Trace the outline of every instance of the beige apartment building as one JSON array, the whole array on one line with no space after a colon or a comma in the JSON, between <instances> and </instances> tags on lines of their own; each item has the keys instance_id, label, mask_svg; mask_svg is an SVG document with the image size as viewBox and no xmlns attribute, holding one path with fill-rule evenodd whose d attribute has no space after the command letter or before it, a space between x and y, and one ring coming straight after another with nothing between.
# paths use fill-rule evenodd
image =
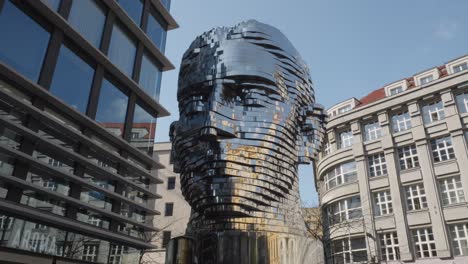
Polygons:
<instances>
[{"instance_id":1,"label":"beige apartment building","mask_svg":"<svg viewBox=\"0 0 468 264\"><path fill-rule=\"evenodd\" d=\"M171 142L165 142L161 143L155 143L154 148L154 157L166 167L157 171L157 175L164 183L157 185L157 193L163 197L157 200L154 208L162 214L154 216L154 226L161 230L155 234L152 240L157 248L152 252L145 255L144 260L144 264L161 264L165 263L165 258L166 246L171 238L184 235L190 215L190 206L185 200L181 192L179 174L173 172L173 167L170 161L171 147Z\"/></svg>"},{"instance_id":2,"label":"beige apartment building","mask_svg":"<svg viewBox=\"0 0 468 264\"><path fill-rule=\"evenodd\" d=\"M390 84L369 94L360 100L353 98L338 104L328 110L330 118L327 128L327 140L315 168L316 184L326 224L324 229L330 242L327 247L327 263L468 263L468 205L465 198L468 193L468 55Z\"/></svg>"}]
</instances>

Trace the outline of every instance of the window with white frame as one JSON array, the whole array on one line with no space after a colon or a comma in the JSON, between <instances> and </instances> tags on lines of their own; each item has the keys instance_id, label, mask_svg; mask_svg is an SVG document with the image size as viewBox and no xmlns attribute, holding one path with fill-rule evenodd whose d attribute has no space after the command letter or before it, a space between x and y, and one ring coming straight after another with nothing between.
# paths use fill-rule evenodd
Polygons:
<instances>
[{"instance_id":1,"label":"window with white frame","mask_svg":"<svg viewBox=\"0 0 468 264\"><path fill-rule=\"evenodd\" d=\"M405 187L406 194L407 206L408 211L419 210L425 208L427 208L427 200L424 188L423 183L418 183L420 184L410 185Z\"/></svg>"},{"instance_id":2,"label":"window with white frame","mask_svg":"<svg viewBox=\"0 0 468 264\"><path fill-rule=\"evenodd\" d=\"M5 215L0 215L0 230L6 230L11 229L12 225L12 218Z\"/></svg>"},{"instance_id":3,"label":"window with white frame","mask_svg":"<svg viewBox=\"0 0 468 264\"><path fill-rule=\"evenodd\" d=\"M468 111L468 92L463 93L459 94L456 97L457 105L460 113L467 113Z\"/></svg>"},{"instance_id":4,"label":"window with white frame","mask_svg":"<svg viewBox=\"0 0 468 264\"><path fill-rule=\"evenodd\" d=\"M401 86L397 86L399 87L390 88L389 91L390 95L392 96L400 93L404 91L403 87Z\"/></svg>"},{"instance_id":5,"label":"window with white frame","mask_svg":"<svg viewBox=\"0 0 468 264\"><path fill-rule=\"evenodd\" d=\"M368 156L368 158L369 176L372 177L379 176L387 174L387 169L385 157L384 153L381 153L377 154Z\"/></svg>"},{"instance_id":6,"label":"window with white frame","mask_svg":"<svg viewBox=\"0 0 468 264\"><path fill-rule=\"evenodd\" d=\"M431 140L431 145L433 157L434 162L438 162L456 158L455 157L455 156L451 138L450 136L446 136L448 137L443 137Z\"/></svg>"},{"instance_id":7,"label":"window with white frame","mask_svg":"<svg viewBox=\"0 0 468 264\"><path fill-rule=\"evenodd\" d=\"M447 205L465 202L465 197L464 192L462 188L462 184L460 178L460 176L456 176L454 177L450 177L444 178L439 180L439 188L441 193L442 201L443 205Z\"/></svg>"},{"instance_id":8,"label":"window with white frame","mask_svg":"<svg viewBox=\"0 0 468 264\"><path fill-rule=\"evenodd\" d=\"M98 250L98 244L92 243L85 243L83 246L82 256L82 260L95 262L96 260L97 262Z\"/></svg>"},{"instance_id":9,"label":"window with white frame","mask_svg":"<svg viewBox=\"0 0 468 264\"><path fill-rule=\"evenodd\" d=\"M443 120L445 117L445 113L443 105L441 101L439 100L440 101L436 101L429 103L427 103L422 106L423 118L423 120L425 124L429 124L436 121Z\"/></svg>"},{"instance_id":10,"label":"window with white frame","mask_svg":"<svg viewBox=\"0 0 468 264\"><path fill-rule=\"evenodd\" d=\"M353 142L353 135L351 129L349 129L339 132L339 147L340 149L352 146Z\"/></svg>"},{"instance_id":11,"label":"window with white frame","mask_svg":"<svg viewBox=\"0 0 468 264\"><path fill-rule=\"evenodd\" d=\"M468 226L467 222L462 224L457 224L451 225L449 226L451 242L452 242L452 246L453 252L455 256L460 256L464 255L464 256L468 255Z\"/></svg>"},{"instance_id":12,"label":"window with white frame","mask_svg":"<svg viewBox=\"0 0 468 264\"><path fill-rule=\"evenodd\" d=\"M59 167L63 166L63 163L61 161L51 158L48 159L48 164L53 166L55 167Z\"/></svg>"},{"instance_id":13,"label":"window with white frame","mask_svg":"<svg viewBox=\"0 0 468 264\"><path fill-rule=\"evenodd\" d=\"M362 217L361 201L359 196L356 196L338 201L331 204L327 207L327 211L329 222L329 224L335 224L349 220Z\"/></svg>"},{"instance_id":14,"label":"window with white frame","mask_svg":"<svg viewBox=\"0 0 468 264\"><path fill-rule=\"evenodd\" d=\"M123 247L122 245L118 245L112 244L110 248L110 251L108 264L122 264Z\"/></svg>"},{"instance_id":15,"label":"window with white frame","mask_svg":"<svg viewBox=\"0 0 468 264\"><path fill-rule=\"evenodd\" d=\"M89 215L88 220L87 222L92 225L97 226L101 226L101 224L102 220L99 217L95 216L90 216Z\"/></svg>"},{"instance_id":16,"label":"window with white frame","mask_svg":"<svg viewBox=\"0 0 468 264\"><path fill-rule=\"evenodd\" d=\"M352 105L349 104L349 105L344 106L338 109L338 114L341 114L349 111L352 110Z\"/></svg>"},{"instance_id":17,"label":"window with white frame","mask_svg":"<svg viewBox=\"0 0 468 264\"><path fill-rule=\"evenodd\" d=\"M392 116L392 129L394 133L401 132L406 130L411 129L412 125L411 122L411 118L408 112L406 111L404 112L397 113L393 115Z\"/></svg>"},{"instance_id":18,"label":"window with white frame","mask_svg":"<svg viewBox=\"0 0 468 264\"><path fill-rule=\"evenodd\" d=\"M399 260L400 258L399 244L398 237L396 232L389 232L387 233L383 233L379 234L380 241L380 245L381 259L384 261L392 261Z\"/></svg>"},{"instance_id":19,"label":"window with white frame","mask_svg":"<svg viewBox=\"0 0 468 264\"><path fill-rule=\"evenodd\" d=\"M434 76L433 75L429 75L429 76L422 77L419 79L420 85L423 85L428 83L434 80Z\"/></svg>"},{"instance_id":20,"label":"window with white frame","mask_svg":"<svg viewBox=\"0 0 468 264\"><path fill-rule=\"evenodd\" d=\"M43 187L52 191L56 191L57 189L57 182L55 182L55 181L51 179L47 179L42 182Z\"/></svg>"},{"instance_id":21,"label":"window with white frame","mask_svg":"<svg viewBox=\"0 0 468 264\"><path fill-rule=\"evenodd\" d=\"M324 145L324 156L331 154L331 145L327 140Z\"/></svg>"},{"instance_id":22,"label":"window with white frame","mask_svg":"<svg viewBox=\"0 0 468 264\"><path fill-rule=\"evenodd\" d=\"M327 171L327 172L324 177L326 188L328 190L340 185L357 180L357 175L356 164L354 161L350 161L352 162L343 163L336 166Z\"/></svg>"},{"instance_id":23,"label":"window with white frame","mask_svg":"<svg viewBox=\"0 0 468 264\"><path fill-rule=\"evenodd\" d=\"M413 145L410 145L398 148L399 162L401 171L402 170L404 170L416 167L419 167L419 162L416 147L413 143Z\"/></svg>"},{"instance_id":24,"label":"window with white frame","mask_svg":"<svg viewBox=\"0 0 468 264\"><path fill-rule=\"evenodd\" d=\"M368 259L367 258L367 252L366 241L364 237L357 237L353 238L346 238L338 240L332 241L332 250L333 262L342 264L349 263L367 263Z\"/></svg>"},{"instance_id":25,"label":"window with white frame","mask_svg":"<svg viewBox=\"0 0 468 264\"><path fill-rule=\"evenodd\" d=\"M416 229L412 231L413 235L413 240L417 257L418 258L425 258L436 257L437 255L436 247L434 238L432 230L432 228L428 227L426 228L422 228Z\"/></svg>"},{"instance_id":26,"label":"window with white frame","mask_svg":"<svg viewBox=\"0 0 468 264\"><path fill-rule=\"evenodd\" d=\"M464 62L453 66L452 68L454 73L457 73L468 69L468 63L466 62Z\"/></svg>"},{"instance_id":27,"label":"window with white frame","mask_svg":"<svg viewBox=\"0 0 468 264\"><path fill-rule=\"evenodd\" d=\"M390 192L390 190L386 190L382 191L376 192L374 194L374 214L377 216L385 215L393 213L392 200Z\"/></svg>"},{"instance_id":28,"label":"window with white frame","mask_svg":"<svg viewBox=\"0 0 468 264\"><path fill-rule=\"evenodd\" d=\"M383 136L382 128L377 120L373 121L364 125L365 137L365 141L369 141L377 139Z\"/></svg>"}]
</instances>

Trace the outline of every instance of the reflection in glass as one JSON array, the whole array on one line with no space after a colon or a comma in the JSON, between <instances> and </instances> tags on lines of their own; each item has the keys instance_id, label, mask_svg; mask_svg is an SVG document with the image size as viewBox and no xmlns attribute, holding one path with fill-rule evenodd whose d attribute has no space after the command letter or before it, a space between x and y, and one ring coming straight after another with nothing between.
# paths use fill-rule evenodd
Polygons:
<instances>
[{"instance_id":1,"label":"reflection in glass","mask_svg":"<svg viewBox=\"0 0 468 264\"><path fill-rule=\"evenodd\" d=\"M43 2L48 6L55 11L58 11L58 9L60 5L60 0L42 0L42 2Z\"/></svg>"},{"instance_id":2,"label":"reflection in glass","mask_svg":"<svg viewBox=\"0 0 468 264\"><path fill-rule=\"evenodd\" d=\"M157 47L162 51L160 52L164 52L165 48L166 34L166 32L158 21L154 15L155 14L150 14L148 17L148 21L146 33Z\"/></svg>"},{"instance_id":3,"label":"reflection in glass","mask_svg":"<svg viewBox=\"0 0 468 264\"><path fill-rule=\"evenodd\" d=\"M91 43L97 48L99 48L100 43L103 30L106 18L105 13L98 5L94 0L81 0L77 1L73 1L68 20L69 20L69 23Z\"/></svg>"},{"instance_id":4,"label":"reflection in glass","mask_svg":"<svg viewBox=\"0 0 468 264\"><path fill-rule=\"evenodd\" d=\"M140 86L145 90L148 95L158 102L159 98L161 80L161 72L156 65L146 53L144 53L142 58L142 62L140 75L139 82Z\"/></svg>"},{"instance_id":5,"label":"reflection in glass","mask_svg":"<svg viewBox=\"0 0 468 264\"><path fill-rule=\"evenodd\" d=\"M118 1L120 5L133 20L138 26L140 26L142 13L143 7L143 3L139 0L118 0Z\"/></svg>"},{"instance_id":6,"label":"reflection in glass","mask_svg":"<svg viewBox=\"0 0 468 264\"><path fill-rule=\"evenodd\" d=\"M161 0L161 2L165 8L169 11L170 9L171 0Z\"/></svg>"},{"instance_id":7,"label":"reflection in glass","mask_svg":"<svg viewBox=\"0 0 468 264\"><path fill-rule=\"evenodd\" d=\"M61 46L57 64L54 73L50 90L53 94L60 98L74 108L83 113L86 111L90 91L95 70L65 46Z\"/></svg>"},{"instance_id":8,"label":"reflection in glass","mask_svg":"<svg viewBox=\"0 0 468 264\"><path fill-rule=\"evenodd\" d=\"M3 7L0 11L0 34L1 38L0 45L0 60L13 68L30 79L34 81L38 80L43 61L47 47L50 34L33 20L21 11L13 4L9 1L4 1Z\"/></svg>"},{"instance_id":9,"label":"reflection in glass","mask_svg":"<svg viewBox=\"0 0 468 264\"><path fill-rule=\"evenodd\" d=\"M128 97L123 93L120 90L107 80L104 79L101 89L96 117L96 121L102 124L107 129L112 133L117 136L122 136L124 123L126 115L128 101Z\"/></svg>"},{"instance_id":10,"label":"reflection in glass","mask_svg":"<svg viewBox=\"0 0 468 264\"><path fill-rule=\"evenodd\" d=\"M156 122L156 118L151 115L147 112L140 106L136 103L134 118L132 126L131 133L130 143L135 147L151 155L152 155L155 136Z\"/></svg>"},{"instance_id":11,"label":"reflection in glass","mask_svg":"<svg viewBox=\"0 0 468 264\"><path fill-rule=\"evenodd\" d=\"M114 24L112 32L111 40L109 49L108 54L109 59L124 73L131 78L132 75L135 57L136 51L136 46L134 42L122 28L119 24Z\"/></svg>"}]
</instances>

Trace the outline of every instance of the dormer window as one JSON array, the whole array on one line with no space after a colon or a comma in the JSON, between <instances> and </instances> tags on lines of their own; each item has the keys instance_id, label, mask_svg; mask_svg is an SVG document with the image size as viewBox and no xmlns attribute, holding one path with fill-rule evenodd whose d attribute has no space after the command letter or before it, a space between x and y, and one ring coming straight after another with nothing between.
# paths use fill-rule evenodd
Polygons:
<instances>
[{"instance_id":1,"label":"dormer window","mask_svg":"<svg viewBox=\"0 0 468 264\"><path fill-rule=\"evenodd\" d=\"M385 88L385 92L386 96L393 96L403 92L406 91L407 87L407 81L405 80L400 80L400 81L392 83L392 84L386 86Z\"/></svg>"},{"instance_id":2,"label":"dormer window","mask_svg":"<svg viewBox=\"0 0 468 264\"><path fill-rule=\"evenodd\" d=\"M468 69L468 62L465 62L458 64L454 66L453 66L452 70L453 68L453 73L457 73Z\"/></svg>"},{"instance_id":3,"label":"dormer window","mask_svg":"<svg viewBox=\"0 0 468 264\"><path fill-rule=\"evenodd\" d=\"M399 86L394 88L389 89L390 93L391 96L395 95L404 91L403 88L404 87Z\"/></svg>"},{"instance_id":4,"label":"dormer window","mask_svg":"<svg viewBox=\"0 0 468 264\"><path fill-rule=\"evenodd\" d=\"M430 76L427 76L420 78L420 84L423 85L428 83L434 80L434 79L433 75L428 75Z\"/></svg>"}]
</instances>

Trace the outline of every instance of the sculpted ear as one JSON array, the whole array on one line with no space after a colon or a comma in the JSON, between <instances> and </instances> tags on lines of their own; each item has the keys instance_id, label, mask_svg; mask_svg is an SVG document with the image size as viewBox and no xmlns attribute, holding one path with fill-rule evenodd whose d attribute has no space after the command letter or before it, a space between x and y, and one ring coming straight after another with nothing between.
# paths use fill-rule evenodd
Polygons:
<instances>
[{"instance_id":1,"label":"sculpted ear","mask_svg":"<svg viewBox=\"0 0 468 264\"><path fill-rule=\"evenodd\" d=\"M298 157L298 162L301 164L308 164L312 161L315 161L319 152L321 148L325 131L327 120L328 118L323 106L319 104L313 104L303 108L300 113L300 122L299 120L300 128L300 135L298 139L299 150Z\"/></svg>"},{"instance_id":2,"label":"sculpted ear","mask_svg":"<svg viewBox=\"0 0 468 264\"><path fill-rule=\"evenodd\" d=\"M177 149L175 145L176 145L177 139L176 139L179 122L177 121L173 121L170 126L169 133L170 140L172 144L170 159L170 163L173 164L173 168L174 172L179 173L180 171L180 165L178 161L176 150Z\"/></svg>"}]
</instances>

